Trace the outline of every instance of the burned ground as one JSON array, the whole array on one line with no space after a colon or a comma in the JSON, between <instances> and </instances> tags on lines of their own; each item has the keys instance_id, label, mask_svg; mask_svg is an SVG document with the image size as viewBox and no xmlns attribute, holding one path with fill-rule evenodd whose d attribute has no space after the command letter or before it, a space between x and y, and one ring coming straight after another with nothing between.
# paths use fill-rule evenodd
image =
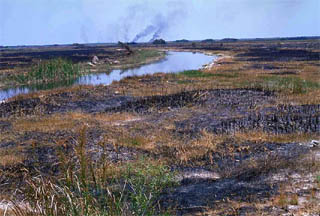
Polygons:
<instances>
[{"instance_id":1,"label":"burned ground","mask_svg":"<svg viewBox=\"0 0 320 216\"><path fill-rule=\"evenodd\" d=\"M41 60L47 60L57 58L62 58L70 60L74 63L85 62L91 61L93 56L99 56L97 57L103 59L107 58L111 60L118 59L127 55L126 51L119 52L113 47L108 46L94 47L86 46L81 48L73 46L68 46L62 47L52 47L46 50L36 49L30 49L26 48L11 50L5 50L1 51L0 60L0 70L6 69L10 69L15 68L21 66L27 67Z\"/></svg>"},{"instance_id":2,"label":"burned ground","mask_svg":"<svg viewBox=\"0 0 320 216\"><path fill-rule=\"evenodd\" d=\"M237 89L227 90L219 89L217 90L207 90L184 92L170 95L160 96L154 96L138 98L113 95L111 94L99 99L90 97L86 99L76 100L71 101L68 94L53 95L47 103L38 98L18 100L7 103L0 104L0 116L5 117L16 114L21 115L27 115L34 114L37 110L47 114L61 112L68 112L75 110L92 113L93 112L133 112L143 114L148 114L157 113L164 109L167 111L178 109L189 105L198 106L202 111L194 114L190 119L176 122L176 128L181 133L187 133L196 134L205 129L214 133L227 133L254 129L277 134L286 133L305 132L303 133L320 132L320 105L286 106L259 108L263 104L272 103L274 93L257 89ZM58 101L53 98L60 98ZM87 95L82 95L85 99Z\"/></svg>"},{"instance_id":3,"label":"burned ground","mask_svg":"<svg viewBox=\"0 0 320 216\"><path fill-rule=\"evenodd\" d=\"M108 86L90 87L86 86L55 90L20 96L0 104L0 154L3 159L0 163L0 188L10 195L17 185L23 187L25 173L40 174L47 176L58 176L59 151L63 150L73 156L75 146L81 141L80 129L85 126L86 147L90 158L96 163L100 163L101 158L106 158L108 165L115 167L125 164L133 163L141 157L166 164L176 175L177 185L164 191L158 201L161 211L168 211L173 215L280 215L288 213L305 212L319 213L319 208L311 203L319 201L319 187L316 179L320 170L319 161L319 148L312 139L318 140L320 135L320 100L317 85L307 86L305 90L300 92L286 91L279 88L271 89L252 84L265 81L258 76L272 73L273 77L289 78L287 82L293 80L293 76L312 82L318 82L319 43L315 41L281 41L281 49L278 41L272 42L259 41L255 42L226 42L222 44L216 43L190 43L168 44L158 47L209 52L217 50L230 58L220 59L217 65L203 72L213 75L205 77L193 77L159 74L152 76L132 77ZM293 196L297 196L298 204L294 204L298 210L292 210ZM290 88L296 83L289 83Z\"/></svg>"},{"instance_id":4,"label":"burned ground","mask_svg":"<svg viewBox=\"0 0 320 216\"><path fill-rule=\"evenodd\" d=\"M237 57L245 57L247 61L319 61L320 59L320 53L315 51L309 51L302 49L289 49L269 48L262 48L258 49L251 49L247 52L246 53L237 55Z\"/></svg>"}]
</instances>

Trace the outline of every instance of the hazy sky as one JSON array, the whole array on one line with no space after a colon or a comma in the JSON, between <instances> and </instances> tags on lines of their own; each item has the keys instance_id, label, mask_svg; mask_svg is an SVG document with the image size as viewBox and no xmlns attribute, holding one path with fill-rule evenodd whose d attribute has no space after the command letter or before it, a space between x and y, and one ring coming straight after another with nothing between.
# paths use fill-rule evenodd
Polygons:
<instances>
[{"instance_id":1,"label":"hazy sky","mask_svg":"<svg viewBox=\"0 0 320 216\"><path fill-rule=\"evenodd\" d=\"M149 41L156 31L160 36L166 40L187 39L203 39L212 38L216 39L229 37L242 38L292 36L320 36L320 0L0 0L0 45L60 44L67 43L109 42L126 41L132 41L138 33L142 36L137 41Z\"/></svg>"}]
</instances>

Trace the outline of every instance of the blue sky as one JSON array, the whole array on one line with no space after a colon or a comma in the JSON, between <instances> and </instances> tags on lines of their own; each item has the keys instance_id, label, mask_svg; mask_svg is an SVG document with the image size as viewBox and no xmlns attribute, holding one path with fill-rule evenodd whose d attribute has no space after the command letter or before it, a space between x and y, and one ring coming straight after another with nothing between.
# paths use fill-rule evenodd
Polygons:
<instances>
[{"instance_id":1,"label":"blue sky","mask_svg":"<svg viewBox=\"0 0 320 216\"><path fill-rule=\"evenodd\" d=\"M203 39L212 38L216 39L228 37L242 38L300 36L320 36L320 0L0 0L0 45L60 44L69 43L84 43L128 41L133 40L137 34L141 33L149 26L153 26L152 31L159 31L159 36L167 40L186 39ZM151 39L154 32L151 32L137 41L147 41Z\"/></svg>"}]
</instances>

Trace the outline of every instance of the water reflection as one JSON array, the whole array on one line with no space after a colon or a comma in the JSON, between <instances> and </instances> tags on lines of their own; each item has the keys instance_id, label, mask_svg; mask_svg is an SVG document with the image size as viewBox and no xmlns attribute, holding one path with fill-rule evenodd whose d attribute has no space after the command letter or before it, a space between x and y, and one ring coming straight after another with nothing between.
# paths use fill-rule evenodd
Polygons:
<instances>
[{"instance_id":1,"label":"water reflection","mask_svg":"<svg viewBox=\"0 0 320 216\"><path fill-rule=\"evenodd\" d=\"M153 74L158 72L169 73L175 73L180 72L186 70L191 70L200 68L201 66L210 62L216 57L210 56L201 53L183 52L168 52L168 54L164 60L154 63L131 69L123 70L113 70L110 74L103 73L86 75L76 79L68 81L42 84L36 85L6 89L0 91L0 101L4 100L22 93L26 93L33 92L39 90L51 89L59 87L66 87L79 84L98 85L102 84L105 85L109 85L114 81L118 81L126 77L133 76L139 76L149 74Z\"/></svg>"}]
</instances>

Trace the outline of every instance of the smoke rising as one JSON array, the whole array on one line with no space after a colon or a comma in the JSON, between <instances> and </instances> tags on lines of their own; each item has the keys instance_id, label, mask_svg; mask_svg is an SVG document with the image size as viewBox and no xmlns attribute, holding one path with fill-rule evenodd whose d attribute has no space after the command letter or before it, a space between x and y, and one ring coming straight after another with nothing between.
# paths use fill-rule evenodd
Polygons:
<instances>
[{"instance_id":1,"label":"smoke rising","mask_svg":"<svg viewBox=\"0 0 320 216\"><path fill-rule=\"evenodd\" d=\"M132 42L137 42L141 39L144 39L146 41L151 41L151 42L158 38L163 37L165 32L170 30L170 28L174 28L175 26L183 16L187 14L187 8L189 8L183 5L185 4L176 4L175 2L171 2L166 5L171 9L165 11L167 12L159 13L147 19L152 22L149 24L144 28L137 34L135 36ZM142 26L140 25L142 24L138 25L136 26Z\"/></svg>"},{"instance_id":2,"label":"smoke rising","mask_svg":"<svg viewBox=\"0 0 320 216\"><path fill-rule=\"evenodd\" d=\"M320 29L319 0L225 0L66 0L62 1L44 0L0 0L0 45L16 45L82 43L113 42L123 41L127 42L132 41L143 42L161 38L168 40L187 39L191 40L211 38L216 39L229 37L240 38L265 37L284 37L289 36L320 35Z\"/></svg>"},{"instance_id":3,"label":"smoke rising","mask_svg":"<svg viewBox=\"0 0 320 216\"><path fill-rule=\"evenodd\" d=\"M147 26L144 30L141 31L143 32L138 33L132 41L133 42L137 42L139 39L149 35L150 34L156 30L156 27L152 25Z\"/></svg>"}]
</instances>

